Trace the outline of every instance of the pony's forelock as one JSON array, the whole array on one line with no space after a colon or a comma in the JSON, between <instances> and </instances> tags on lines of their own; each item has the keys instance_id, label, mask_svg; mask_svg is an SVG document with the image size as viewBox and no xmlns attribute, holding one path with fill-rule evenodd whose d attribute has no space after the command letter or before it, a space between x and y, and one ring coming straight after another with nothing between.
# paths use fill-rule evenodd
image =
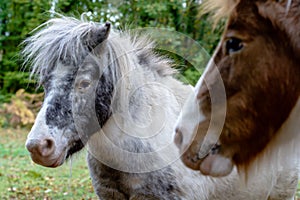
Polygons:
<instances>
[{"instance_id":1,"label":"pony's forelock","mask_svg":"<svg viewBox=\"0 0 300 200\"><path fill-rule=\"evenodd\" d=\"M58 17L49 20L38 27L34 30L34 34L23 42L24 48L22 52L22 55L24 59L24 65L27 65L31 67L31 76L36 75L40 82L42 82L46 74L50 73L60 61L69 61L69 63L77 67L90 52L86 47L84 39L83 38L92 30L102 25L95 22L87 21L85 15L82 15L80 20L72 17L66 17L62 15L58 15ZM169 67L171 62L169 60L156 55L153 51L154 47L154 43L146 36L141 37L130 33L130 31L119 33L111 31L107 43L108 50L107 53L111 60L109 61L114 70L121 72L120 76L132 70L138 63L129 63L131 59L129 54L133 52L138 56L142 56L153 71L157 71L161 75L168 75L173 73L173 70ZM114 66L115 62L118 66Z\"/></svg>"},{"instance_id":2,"label":"pony's forelock","mask_svg":"<svg viewBox=\"0 0 300 200\"><path fill-rule=\"evenodd\" d=\"M51 19L33 30L34 34L22 43L25 46L22 52L22 56L24 57L24 61L25 65L29 65L31 68L31 75L38 75L39 80L43 82L44 76L47 72L52 71L57 64L59 60L69 60L76 64L82 57L84 52L86 52L86 48L83 43L82 38L94 27L98 25L93 22L81 21L71 17L65 17L60 14L60 17Z\"/></svg>"}]
</instances>

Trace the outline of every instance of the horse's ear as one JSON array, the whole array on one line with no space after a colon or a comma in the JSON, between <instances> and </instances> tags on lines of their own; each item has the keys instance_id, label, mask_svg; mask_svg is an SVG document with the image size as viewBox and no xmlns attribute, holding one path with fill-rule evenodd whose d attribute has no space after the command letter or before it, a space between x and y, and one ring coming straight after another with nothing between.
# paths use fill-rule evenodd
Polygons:
<instances>
[{"instance_id":1,"label":"horse's ear","mask_svg":"<svg viewBox=\"0 0 300 200\"><path fill-rule=\"evenodd\" d=\"M111 25L109 22L107 22L103 25L105 26L98 27L94 29L92 29L90 33L88 38L87 39L88 48L91 50L93 49L107 39L110 31Z\"/></svg>"},{"instance_id":2,"label":"horse's ear","mask_svg":"<svg viewBox=\"0 0 300 200\"><path fill-rule=\"evenodd\" d=\"M273 1L265 2L256 2L256 3L258 7L259 14L263 17L270 20L271 23L280 30L284 32L294 49L298 56L300 53L299 35L300 33L300 24L298 6L292 5L291 6L292 0L287 0L289 1L279 4L281 3Z\"/></svg>"}]
</instances>

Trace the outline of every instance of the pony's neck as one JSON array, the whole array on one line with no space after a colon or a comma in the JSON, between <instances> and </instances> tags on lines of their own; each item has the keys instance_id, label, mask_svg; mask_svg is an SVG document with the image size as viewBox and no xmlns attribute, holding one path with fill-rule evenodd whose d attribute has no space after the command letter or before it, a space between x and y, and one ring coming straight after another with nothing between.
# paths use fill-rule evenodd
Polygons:
<instances>
[{"instance_id":1,"label":"pony's neck","mask_svg":"<svg viewBox=\"0 0 300 200\"><path fill-rule=\"evenodd\" d=\"M300 96L297 101L289 116L275 135L275 136L265 149L255 160L251 165L246 167L245 172L242 168L240 172L248 179L247 182L251 182L256 180L251 180L251 177L255 177L255 174L274 173L274 177L283 170L288 168L293 169L299 165L299 159L300 151L299 147L300 137L300 131L299 127L300 121Z\"/></svg>"},{"instance_id":2,"label":"pony's neck","mask_svg":"<svg viewBox=\"0 0 300 200\"><path fill-rule=\"evenodd\" d=\"M277 134L279 140L276 140L279 142L283 144L289 143L287 144L291 145L289 144L294 141L297 142L295 139L299 139L300 137L300 131L299 127L300 121L300 97L298 97L298 99L295 105L288 118L284 123L279 130Z\"/></svg>"},{"instance_id":3,"label":"pony's neck","mask_svg":"<svg viewBox=\"0 0 300 200\"><path fill-rule=\"evenodd\" d=\"M93 135L89 141L88 145L90 153L104 164L120 171L134 173L151 171L163 168L178 159L178 152L172 140L173 128L175 122L185 99L180 92L187 96L191 89L189 86L185 86L170 77L170 79L160 82L151 82L151 84L141 85L145 87L141 94L137 93L137 96L132 96L133 99L125 102L129 103L128 110L120 110L123 112L114 112L99 132ZM163 82L165 81L169 84Z\"/></svg>"}]
</instances>

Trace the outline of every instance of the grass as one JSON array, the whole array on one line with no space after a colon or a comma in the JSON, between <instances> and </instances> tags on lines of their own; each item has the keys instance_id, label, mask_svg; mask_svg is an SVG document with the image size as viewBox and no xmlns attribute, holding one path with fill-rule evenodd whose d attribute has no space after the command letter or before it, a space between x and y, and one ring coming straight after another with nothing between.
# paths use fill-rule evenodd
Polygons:
<instances>
[{"instance_id":1,"label":"grass","mask_svg":"<svg viewBox=\"0 0 300 200\"><path fill-rule=\"evenodd\" d=\"M62 166L54 169L50 168L46 168L33 163L24 145L28 131L20 129L0 129L0 199L6 200L17 199L27 199L25 200L36 199L48 200L57 199L97 199L94 193L88 171L85 159L85 152L83 152L73 158L71 163L70 161Z\"/></svg>"},{"instance_id":2,"label":"grass","mask_svg":"<svg viewBox=\"0 0 300 200\"><path fill-rule=\"evenodd\" d=\"M24 146L28 130L16 129L0 129L0 199L5 200L24 199L28 200L35 199L49 200L56 199L61 199L92 200L97 199L95 194L94 194L85 159L86 151L73 158L71 168L71 162L67 163L60 167L55 169L42 167L32 162L28 153ZM299 183L297 193L297 199L300 199L300 185Z\"/></svg>"}]
</instances>

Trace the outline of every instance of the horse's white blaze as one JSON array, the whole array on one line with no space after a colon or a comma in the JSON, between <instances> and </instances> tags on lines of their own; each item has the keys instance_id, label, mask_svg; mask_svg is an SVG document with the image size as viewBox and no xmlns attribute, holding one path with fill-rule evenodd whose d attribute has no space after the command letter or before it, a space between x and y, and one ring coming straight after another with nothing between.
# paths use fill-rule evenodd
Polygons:
<instances>
[{"instance_id":1,"label":"horse's white blaze","mask_svg":"<svg viewBox=\"0 0 300 200\"><path fill-rule=\"evenodd\" d=\"M45 102L44 104L39 112L37 116L34 124L30 132L27 137L27 141L31 139L39 139L39 140L49 136L49 132L48 127L45 122L45 117L46 109Z\"/></svg>"},{"instance_id":2,"label":"horse's white blaze","mask_svg":"<svg viewBox=\"0 0 300 200\"><path fill-rule=\"evenodd\" d=\"M189 146L193 139L196 133L198 124L203 121L205 120L205 116L201 112L199 108L199 103L194 92L188 98L184 105L182 110L179 116L177 121L176 126L182 133L182 147L185 148ZM174 139L174 134L173 137Z\"/></svg>"},{"instance_id":3,"label":"horse's white blaze","mask_svg":"<svg viewBox=\"0 0 300 200\"><path fill-rule=\"evenodd\" d=\"M197 99L198 92L205 82L205 79L209 71L212 71L213 67L216 67L212 58L211 58L208 63L203 73L197 83L194 89L194 92L189 96L182 109L177 121L176 126L182 133L183 138L182 139L182 147L186 148L190 145L197 132L197 128L200 123L204 122L207 118L203 113L201 109L201 99ZM210 131L209 129L204 139L204 141L199 152L199 156L201 157L205 156L210 149L211 148L211 144L215 144L219 138L218 131L214 131L212 126Z\"/></svg>"},{"instance_id":4,"label":"horse's white blaze","mask_svg":"<svg viewBox=\"0 0 300 200\"><path fill-rule=\"evenodd\" d=\"M226 114L226 95L224 83L219 71L214 61L214 57L215 58L219 48L221 48L221 43L220 41L212 57L209 61L205 70L203 74L200 78L195 87L195 93L199 92L201 87L205 84L209 85L208 81L207 83L208 75L209 74L214 77L215 84L218 85L217 89L213 90L208 89L211 100L211 107L210 124L206 134L203 140L203 142L199 151L199 158L203 157L209 152L213 145L217 143L221 134L225 120ZM199 101L199 111L200 115L203 115L201 109L202 105L201 104L201 98ZM218 101L221 102L221 107L214 104ZM201 123L202 121L197 122Z\"/></svg>"},{"instance_id":5,"label":"horse's white blaze","mask_svg":"<svg viewBox=\"0 0 300 200\"><path fill-rule=\"evenodd\" d=\"M205 83L205 79L206 77L208 72L211 71L212 68L215 67L214 61L213 58L211 58L208 63L203 73L200 78L196 84L195 89L194 87L194 92L197 94L201 86Z\"/></svg>"}]
</instances>

